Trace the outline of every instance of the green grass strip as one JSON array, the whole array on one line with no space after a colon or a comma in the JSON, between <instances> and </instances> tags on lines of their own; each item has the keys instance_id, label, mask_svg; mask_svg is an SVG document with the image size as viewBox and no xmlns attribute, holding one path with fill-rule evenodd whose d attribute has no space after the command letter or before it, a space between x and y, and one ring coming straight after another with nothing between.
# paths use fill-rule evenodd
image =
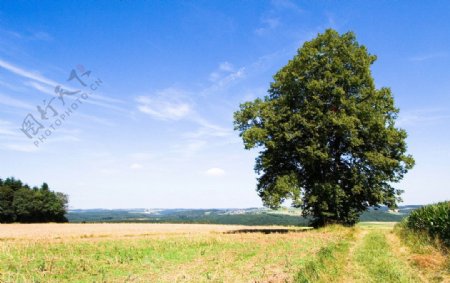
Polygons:
<instances>
[{"instance_id":1,"label":"green grass strip","mask_svg":"<svg viewBox=\"0 0 450 283\"><path fill-rule=\"evenodd\" d=\"M333 282L333 279L341 277L345 267L346 261L351 244L350 243L354 236L354 231L349 229L340 241L333 243L321 248L313 258L305 262L305 263L297 273L294 280L296 282L302 283L311 282Z\"/></svg>"},{"instance_id":2,"label":"green grass strip","mask_svg":"<svg viewBox=\"0 0 450 283\"><path fill-rule=\"evenodd\" d=\"M361 272L365 274L361 277L365 277L365 282L422 282L417 278L407 269L407 264L396 258L394 254L393 254L384 234L380 231L372 231L366 235L360 248L356 250L356 262L361 268Z\"/></svg>"}]
</instances>

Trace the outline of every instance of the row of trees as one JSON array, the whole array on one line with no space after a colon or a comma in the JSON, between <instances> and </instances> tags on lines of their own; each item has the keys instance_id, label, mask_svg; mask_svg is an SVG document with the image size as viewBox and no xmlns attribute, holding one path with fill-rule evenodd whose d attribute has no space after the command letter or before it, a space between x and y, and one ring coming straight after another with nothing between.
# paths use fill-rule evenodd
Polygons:
<instances>
[{"instance_id":1,"label":"row of trees","mask_svg":"<svg viewBox=\"0 0 450 283\"><path fill-rule=\"evenodd\" d=\"M65 215L67 211L68 197L63 193L51 191L46 183L43 183L41 187L31 187L14 178L8 178L4 180L0 179L0 223L7 223L18 222L27 223L50 222L67 222Z\"/></svg>"}]
</instances>

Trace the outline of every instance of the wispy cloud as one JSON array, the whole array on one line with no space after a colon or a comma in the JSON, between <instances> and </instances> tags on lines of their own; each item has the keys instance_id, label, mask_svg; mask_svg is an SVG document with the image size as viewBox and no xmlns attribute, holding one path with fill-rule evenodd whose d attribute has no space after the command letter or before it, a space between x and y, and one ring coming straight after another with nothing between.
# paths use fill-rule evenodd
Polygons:
<instances>
[{"instance_id":1,"label":"wispy cloud","mask_svg":"<svg viewBox=\"0 0 450 283\"><path fill-rule=\"evenodd\" d=\"M39 73L37 72L29 71L14 65L1 59L0 60L0 67L1 67L15 74L44 84L52 86L61 85L57 82L49 79L43 76Z\"/></svg>"},{"instance_id":2,"label":"wispy cloud","mask_svg":"<svg viewBox=\"0 0 450 283\"><path fill-rule=\"evenodd\" d=\"M143 165L139 163L134 163L130 165L130 169L135 170L139 170L143 168Z\"/></svg>"},{"instance_id":3,"label":"wispy cloud","mask_svg":"<svg viewBox=\"0 0 450 283\"><path fill-rule=\"evenodd\" d=\"M196 130L195 131L184 134L184 137L192 139L195 138L216 137L227 137L232 135L233 134L231 129L222 127L219 126L211 123L202 118L198 117L197 117L193 120L201 126Z\"/></svg>"},{"instance_id":4,"label":"wispy cloud","mask_svg":"<svg viewBox=\"0 0 450 283\"><path fill-rule=\"evenodd\" d=\"M211 121L211 118L205 119L203 115L196 108L197 103L200 105L206 105L199 100L209 99L208 96L213 93L224 91L233 84L241 82L246 79L247 69L256 75L267 70L269 68L282 57L288 53L292 53L292 50L284 50L262 56L246 67L235 67L232 63L225 61L219 63L214 71L210 73L209 80L212 83L199 90L185 90L172 87L158 91L149 94L136 97L136 107L140 112L149 116L154 119L166 121L187 121L192 123L196 128L186 131L180 131L179 139L175 143L171 145L171 153L179 159L190 158L206 150L215 147L221 147L233 144L240 141L234 135L231 122L225 127ZM203 108L201 112L209 111ZM251 93L259 97L260 94Z\"/></svg>"},{"instance_id":5,"label":"wispy cloud","mask_svg":"<svg viewBox=\"0 0 450 283\"><path fill-rule=\"evenodd\" d=\"M226 61L221 63L220 63L217 69L210 73L209 80L215 84L218 85L222 84L227 81L236 79L242 77L244 68L241 68L237 70L236 69L232 64Z\"/></svg>"},{"instance_id":6,"label":"wispy cloud","mask_svg":"<svg viewBox=\"0 0 450 283\"><path fill-rule=\"evenodd\" d=\"M397 121L397 125L402 127L409 126L427 125L427 126L441 123L446 122L447 124L450 120L450 114L448 110L442 109L420 109L418 110L401 112Z\"/></svg>"},{"instance_id":7,"label":"wispy cloud","mask_svg":"<svg viewBox=\"0 0 450 283\"><path fill-rule=\"evenodd\" d=\"M28 103L18 99L0 93L0 104L13 107L26 109L28 110L32 110L36 108L29 104Z\"/></svg>"},{"instance_id":8,"label":"wispy cloud","mask_svg":"<svg viewBox=\"0 0 450 283\"><path fill-rule=\"evenodd\" d=\"M205 171L205 174L209 176L216 177L220 177L225 175L225 170L222 170L224 169L213 167L215 168L211 168Z\"/></svg>"},{"instance_id":9,"label":"wispy cloud","mask_svg":"<svg viewBox=\"0 0 450 283\"><path fill-rule=\"evenodd\" d=\"M154 119L166 121L187 121L196 127L195 130L184 132L180 131L179 137L170 147L168 155L177 160L183 160L191 158L195 156L206 148L211 147L232 135L232 130L228 128L224 128L213 123L202 117L195 109L193 99L187 97L193 93L174 88L169 88L158 92L153 95L141 96L136 99L139 111L150 116ZM223 64L221 68L230 70L233 66ZM145 154L136 157L144 158L149 156Z\"/></svg>"},{"instance_id":10,"label":"wispy cloud","mask_svg":"<svg viewBox=\"0 0 450 283\"><path fill-rule=\"evenodd\" d=\"M61 86L65 89L71 91L75 91L74 88L57 82L46 77L42 75L38 72L26 70L13 64L0 59L0 67L1 67L17 75L32 80L30 81L26 81L24 85L32 88L42 93L52 96L58 96L55 92L55 86ZM116 104L123 104L123 101L118 99L107 97L97 93L91 95L89 100L85 100L85 103L95 105L112 110L123 113L127 113L130 111ZM68 99L72 99L74 100L77 98L68 96Z\"/></svg>"},{"instance_id":11,"label":"wispy cloud","mask_svg":"<svg viewBox=\"0 0 450 283\"><path fill-rule=\"evenodd\" d=\"M27 81L23 83L25 84L23 85L30 87L39 92L52 96L56 96L56 94L54 90L55 88L55 86L46 85L35 81Z\"/></svg>"},{"instance_id":12,"label":"wispy cloud","mask_svg":"<svg viewBox=\"0 0 450 283\"><path fill-rule=\"evenodd\" d=\"M230 63L228 62L224 62L219 64L219 70L227 72L233 72L234 70L234 66Z\"/></svg>"},{"instance_id":13,"label":"wispy cloud","mask_svg":"<svg viewBox=\"0 0 450 283\"><path fill-rule=\"evenodd\" d=\"M148 152L136 152L129 155L129 157L133 160L141 162L148 161L156 157L156 155L152 153Z\"/></svg>"},{"instance_id":14,"label":"wispy cloud","mask_svg":"<svg viewBox=\"0 0 450 283\"><path fill-rule=\"evenodd\" d=\"M99 124L110 127L117 125L108 119L102 118L94 115L82 113L77 113L77 116L84 118L90 122L91 122Z\"/></svg>"},{"instance_id":15,"label":"wispy cloud","mask_svg":"<svg viewBox=\"0 0 450 283\"><path fill-rule=\"evenodd\" d=\"M0 144L0 149L11 151L24 152L26 153L35 152L39 150L40 149L30 143L20 143L22 144L16 143L6 143L4 144Z\"/></svg>"},{"instance_id":16,"label":"wispy cloud","mask_svg":"<svg viewBox=\"0 0 450 283\"><path fill-rule=\"evenodd\" d=\"M22 86L13 85L13 84L6 82L2 80L0 80L0 86L2 86L8 89L9 90L11 90L15 92L21 92L26 91L24 90L27 89Z\"/></svg>"},{"instance_id":17,"label":"wispy cloud","mask_svg":"<svg viewBox=\"0 0 450 283\"><path fill-rule=\"evenodd\" d=\"M38 148L36 147L23 136L21 136L19 131L17 127L14 127L14 124L9 121L4 120L0 120L0 150L12 151L23 152L33 152L38 151Z\"/></svg>"},{"instance_id":18,"label":"wispy cloud","mask_svg":"<svg viewBox=\"0 0 450 283\"><path fill-rule=\"evenodd\" d=\"M135 100L139 111L155 119L166 121L188 121L197 126L195 129L183 132L181 130L179 138L171 147L171 153L179 159L189 158L194 156L208 148L220 147L229 145L240 141L234 135L231 123L226 127L221 126L213 122L209 118L205 119L196 109L196 103L198 99L207 99L207 96L216 92L223 91L233 83L237 83L245 79L247 67L242 67L238 68L228 61L225 61L218 64L217 68L209 76L210 85L202 89L196 91L192 90L189 91L176 88L169 88L157 91L150 95L144 95L138 96ZM275 53L262 56L248 66L248 69L256 74L263 72L272 66L279 58L284 56L288 51L284 50ZM195 92L200 95L194 96Z\"/></svg>"},{"instance_id":19,"label":"wispy cloud","mask_svg":"<svg viewBox=\"0 0 450 283\"><path fill-rule=\"evenodd\" d=\"M41 31L38 31L33 33L29 36L27 38L32 40L49 41L53 41L53 38L49 33Z\"/></svg>"},{"instance_id":20,"label":"wispy cloud","mask_svg":"<svg viewBox=\"0 0 450 283\"><path fill-rule=\"evenodd\" d=\"M261 24L262 26L256 29L255 32L258 35L263 35L269 33L269 32L274 30L278 27L279 27L281 23L279 19L275 17L266 17L261 20Z\"/></svg>"},{"instance_id":21,"label":"wispy cloud","mask_svg":"<svg viewBox=\"0 0 450 283\"><path fill-rule=\"evenodd\" d=\"M11 137L18 136L18 132L13 127L11 122L4 120L0 120L0 137L6 136Z\"/></svg>"},{"instance_id":22,"label":"wispy cloud","mask_svg":"<svg viewBox=\"0 0 450 283\"><path fill-rule=\"evenodd\" d=\"M184 139L180 141L182 142L176 143L176 144L172 146L172 150L171 150L175 155L177 159L190 158L197 154L200 150L204 149L207 145L208 144L206 140L200 139Z\"/></svg>"},{"instance_id":23,"label":"wispy cloud","mask_svg":"<svg viewBox=\"0 0 450 283\"><path fill-rule=\"evenodd\" d=\"M84 100L83 104L85 103L98 106L119 112L128 113L128 110L121 107L116 104L123 104L123 101L117 99L105 97L96 93L91 95L88 100ZM28 81L23 84L45 94L56 97L57 95L55 91L55 86L45 85L35 81ZM69 96L68 95L67 99L75 100L78 98ZM65 89L71 89L69 88L64 86Z\"/></svg>"},{"instance_id":24,"label":"wispy cloud","mask_svg":"<svg viewBox=\"0 0 450 283\"><path fill-rule=\"evenodd\" d=\"M287 13L293 13L297 17L299 13L303 13L303 9L300 8L295 2L287 0L275 0L271 2L271 6L269 10L264 13L261 17L260 21L260 25L254 31L256 35L260 36L267 35L272 33L284 24L282 20L286 17Z\"/></svg>"},{"instance_id":25,"label":"wispy cloud","mask_svg":"<svg viewBox=\"0 0 450 283\"><path fill-rule=\"evenodd\" d=\"M297 5L297 4L292 1L286 0L273 0L271 3L274 8L278 10L287 10L292 11L298 13L302 13L303 11L304 10Z\"/></svg>"},{"instance_id":26,"label":"wispy cloud","mask_svg":"<svg viewBox=\"0 0 450 283\"><path fill-rule=\"evenodd\" d=\"M34 152L42 150L42 147L37 147L33 144L32 140L28 139L20 130L18 125L9 121L5 120L0 120L0 150L23 152ZM53 144L62 143L66 144L69 142L79 142L82 140L78 137L79 135L79 131L75 130L59 129L58 135L51 138L46 143Z\"/></svg>"},{"instance_id":27,"label":"wispy cloud","mask_svg":"<svg viewBox=\"0 0 450 283\"><path fill-rule=\"evenodd\" d=\"M234 67L231 63L227 62L223 62L219 64L217 69L209 74L209 81L213 83L199 92L203 95L206 95L215 92L223 90L233 83L245 77L245 67L238 68L238 69Z\"/></svg>"},{"instance_id":28,"label":"wispy cloud","mask_svg":"<svg viewBox=\"0 0 450 283\"><path fill-rule=\"evenodd\" d=\"M169 88L158 92L154 95L148 96L140 96L135 99L138 104L137 108L141 112L151 116L151 117L162 120L179 120L185 118L189 115L193 113L192 106L183 91L173 88Z\"/></svg>"},{"instance_id":29,"label":"wispy cloud","mask_svg":"<svg viewBox=\"0 0 450 283\"><path fill-rule=\"evenodd\" d=\"M41 30L37 31L20 32L20 33L16 31L4 29L5 28L0 28L0 32L4 35L13 38L17 40L32 41L53 41L54 39L50 34Z\"/></svg>"},{"instance_id":30,"label":"wispy cloud","mask_svg":"<svg viewBox=\"0 0 450 283\"><path fill-rule=\"evenodd\" d=\"M444 52L434 52L436 53L421 54L423 55L414 56L409 58L410 61L420 62L425 61L436 59L448 58L449 56L449 54Z\"/></svg>"}]
</instances>

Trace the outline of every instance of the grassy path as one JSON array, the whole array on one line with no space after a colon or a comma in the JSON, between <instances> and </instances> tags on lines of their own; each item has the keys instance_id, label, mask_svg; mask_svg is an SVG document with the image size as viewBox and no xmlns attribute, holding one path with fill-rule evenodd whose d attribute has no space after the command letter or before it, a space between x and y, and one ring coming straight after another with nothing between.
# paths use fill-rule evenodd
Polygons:
<instances>
[{"instance_id":1,"label":"grassy path","mask_svg":"<svg viewBox=\"0 0 450 283\"><path fill-rule=\"evenodd\" d=\"M402 258L396 257L392 247L387 240L386 234L390 232L374 230L367 233L362 239L360 246L356 251L353 258L355 263L360 271L355 273L357 279L362 278L362 282L422 282L422 281L409 266L408 262L404 261Z\"/></svg>"},{"instance_id":2,"label":"grassy path","mask_svg":"<svg viewBox=\"0 0 450 283\"><path fill-rule=\"evenodd\" d=\"M386 229L378 227L364 227L351 230L340 241L324 247L310 260L304 264L298 273L295 282L302 282L397 282L401 283L412 282L428 282L428 280L420 274L416 268L411 267L408 261L408 251L400 246L400 242L397 237L393 234L391 229Z\"/></svg>"},{"instance_id":3,"label":"grassy path","mask_svg":"<svg viewBox=\"0 0 450 283\"><path fill-rule=\"evenodd\" d=\"M350 251L353 249L356 235L357 235L357 230L336 226L338 227L324 228L324 229L331 233L338 231L342 234L338 241L330 243L322 248L313 256L305 262L297 273L294 282L335 282L339 281L338 278L344 277L347 270L346 265Z\"/></svg>"}]
</instances>

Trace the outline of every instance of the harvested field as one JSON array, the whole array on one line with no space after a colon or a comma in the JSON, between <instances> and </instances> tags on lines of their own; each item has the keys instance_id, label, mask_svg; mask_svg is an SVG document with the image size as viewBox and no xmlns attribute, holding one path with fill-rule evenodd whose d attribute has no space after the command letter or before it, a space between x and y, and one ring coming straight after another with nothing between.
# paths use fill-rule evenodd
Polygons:
<instances>
[{"instance_id":1,"label":"harvested field","mask_svg":"<svg viewBox=\"0 0 450 283\"><path fill-rule=\"evenodd\" d=\"M0 239L33 239L37 240L42 239L84 238L123 237L165 234L190 234L227 233L249 233L253 232L270 233L274 232L279 233L283 233L301 231L307 228L275 226L253 226L231 225L183 224L134 224L130 223L124 224L51 224L0 224Z\"/></svg>"},{"instance_id":2,"label":"harvested field","mask_svg":"<svg viewBox=\"0 0 450 283\"><path fill-rule=\"evenodd\" d=\"M174 224L18 224L0 225L0 282L377 282L377 278L386 278L392 282L428 282L428 278L444 280L448 277L440 265L435 267L436 272L421 272L411 259L414 255L409 252L406 247L400 247L390 224L371 223L354 228L335 226L314 230L295 227L265 226L245 226Z\"/></svg>"}]
</instances>

